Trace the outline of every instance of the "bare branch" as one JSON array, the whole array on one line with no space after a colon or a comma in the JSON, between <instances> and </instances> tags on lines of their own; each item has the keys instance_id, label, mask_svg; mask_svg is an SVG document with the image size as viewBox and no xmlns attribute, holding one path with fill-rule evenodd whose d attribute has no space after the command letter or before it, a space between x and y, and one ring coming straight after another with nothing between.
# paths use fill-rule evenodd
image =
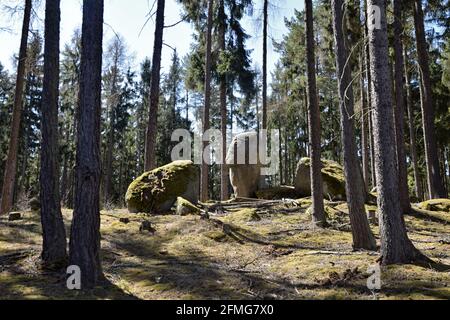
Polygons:
<instances>
[{"instance_id":1,"label":"bare branch","mask_svg":"<svg viewBox=\"0 0 450 320\"><path fill-rule=\"evenodd\" d=\"M186 19L189 17L186 15L182 17L181 20L175 23L170 25L164 26L164 28L170 28L174 27L183 22L187 20Z\"/></svg>"}]
</instances>

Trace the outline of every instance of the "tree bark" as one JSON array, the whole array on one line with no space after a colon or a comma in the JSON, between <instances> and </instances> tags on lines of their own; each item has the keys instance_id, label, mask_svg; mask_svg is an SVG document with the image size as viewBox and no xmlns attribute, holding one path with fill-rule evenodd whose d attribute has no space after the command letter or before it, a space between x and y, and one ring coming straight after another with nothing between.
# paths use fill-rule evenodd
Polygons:
<instances>
[{"instance_id":1,"label":"tree bark","mask_svg":"<svg viewBox=\"0 0 450 320\"><path fill-rule=\"evenodd\" d=\"M322 227L326 225L326 217L324 209L322 171L321 152L321 135L320 112L317 98L316 77L314 28L313 21L313 6L311 0L305 0L306 20L306 39L307 61L307 77L308 99L308 117L310 129L309 134L311 161L311 169L310 173L311 179L312 205L312 213L313 223Z\"/></svg>"},{"instance_id":2,"label":"tree bark","mask_svg":"<svg viewBox=\"0 0 450 320\"><path fill-rule=\"evenodd\" d=\"M52 268L64 266L67 261L65 225L63 221L60 204L59 173L59 167L58 122L59 75L60 31L60 0L46 0L45 17L45 31L44 74L42 100L42 116L41 129L42 135L41 156L40 189L41 219L43 235L43 248L41 256L45 266Z\"/></svg>"},{"instance_id":3,"label":"tree bark","mask_svg":"<svg viewBox=\"0 0 450 320\"><path fill-rule=\"evenodd\" d=\"M225 201L229 199L229 177L228 168L226 164L227 142L227 86L226 75L221 75L220 84L220 106L221 120L222 142L222 153L221 176L221 200ZM220 0L219 7L219 18L220 48L223 53L225 53L226 47L225 39L226 27L226 18L224 4L224 0Z\"/></svg>"},{"instance_id":4,"label":"tree bark","mask_svg":"<svg viewBox=\"0 0 450 320\"><path fill-rule=\"evenodd\" d=\"M370 162L371 185L374 187L376 186L376 175L375 171L374 150L373 122L373 111L371 107L371 103L372 99L371 94L372 89L371 88L371 84L370 61L370 57L368 45L365 45L365 57L366 77L368 82L367 89L367 96L368 118L369 144ZM369 22L367 18L364 26L365 32L365 44L368 40L368 26ZM364 7L365 13L367 10L367 0L364 0Z\"/></svg>"},{"instance_id":5,"label":"tree bark","mask_svg":"<svg viewBox=\"0 0 450 320\"><path fill-rule=\"evenodd\" d=\"M402 38L403 31L402 20L402 5L400 0L394 0L394 34L396 35L394 38L394 51L395 59L394 68L395 104L396 108L394 113L395 117L396 147L397 162L399 178L399 192L401 208L403 213L410 212L411 208L408 186L408 178L406 160L404 136L404 117L405 113L404 98L404 80L403 76L404 72L403 47Z\"/></svg>"},{"instance_id":6,"label":"tree bark","mask_svg":"<svg viewBox=\"0 0 450 320\"><path fill-rule=\"evenodd\" d=\"M415 189L415 195L420 201L424 201L424 196L418 163L416 133L414 109L410 84L410 74L408 69L407 58L406 50L404 50L404 59L405 63L404 67L406 87L407 107L410 138L410 152L414 175Z\"/></svg>"},{"instance_id":7,"label":"tree bark","mask_svg":"<svg viewBox=\"0 0 450 320\"><path fill-rule=\"evenodd\" d=\"M346 181L346 193L353 238L353 247L371 250L376 249L376 243L368 222L364 204L366 195L360 167L357 152L353 119L354 111L353 91L351 81L351 66L347 63L348 55L344 39L345 25L343 22L343 0L332 0L333 22L334 35L336 50L336 62L338 74L338 82L340 99L341 132L343 147L344 169L344 173Z\"/></svg>"},{"instance_id":8,"label":"tree bark","mask_svg":"<svg viewBox=\"0 0 450 320\"><path fill-rule=\"evenodd\" d=\"M156 146L157 124L158 111L159 107L160 83L160 77L161 59L163 40L164 22L165 0L158 0L157 5L156 21L154 45L151 79L150 97L149 116L146 137L145 160L145 171L150 171L156 167L156 152L155 150Z\"/></svg>"},{"instance_id":9,"label":"tree bark","mask_svg":"<svg viewBox=\"0 0 450 320\"><path fill-rule=\"evenodd\" d=\"M22 114L23 95L25 80L25 72L27 55L28 37L32 7L32 0L25 0L25 7L22 27L21 40L16 81L11 130L8 153L5 165L4 176L0 209L0 215L9 213L13 206L13 196L15 185L19 141L20 125Z\"/></svg>"},{"instance_id":10,"label":"tree bark","mask_svg":"<svg viewBox=\"0 0 450 320\"><path fill-rule=\"evenodd\" d=\"M435 117L430 76L429 61L427 45L425 36L424 17L422 7L422 0L414 0L414 16L416 39L417 52L422 84L421 98L422 102L422 112L423 126L425 149L428 185L430 199L437 198L442 198L446 197L441 179L437 144L434 123Z\"/></svg>"},{"instance_id":11,"label":"tree bark","mask_svg":"<svg viewBox=\"0 0 450 320\"><path fill-rule=\"evenodd\" d=\"M369 118L368 120L370 110L367 106L367 101L365 85L364 59L362 55L360 58L360 70L361 74L360 79L360 88L361 92L360 96L361 100L362 118L361 126L362 154L363 176L366 191L369 191L370 178L369 167Z\"/></svg>"},{"instance_id":12,"label":"tree bark","mask_svg":"<svg viewBox=\"0 0 450 320\"><path fill-rule=\"evenodd\" d=\"M269 2L268 0L264 0L263 9L263 65L262 76L263 80L262 93L262 128L263 130L267 129L267 81L268 77L267 72L267 60L268 26L268 6Z\"/></svg>"},{"instance_id":13,"label":"tree bark","mask_svg":"<svg viewBox=\"0 0 450 320\"><path fill-rule=\"evenodd\" d=\"M398 192L398 173L396 163L394 118L391 93L392 81L390 76L388 50L388 43L386 13L386 5L385 0L368 0L367 16L373 19L373 9L376 5L380 10L380 22L381 28L377 28L373 20L369 22L369 40L370 62L372 81L372 107L374 111L375 162L376 166L378 198L378 205L380 216L381 262L386 265L400 263L408 263L425 258L413 245L407 235Z\"/></svg>"},{"instance_id":14,"label":"tree bark","mask_svg":"<svg viewBox=\"0 0 450 320\"><path fill-rule=\"evenodd\" d=\"M205 74L205 84L204 88L205 92L205 97L203 114L202 125L202 131L203 133L209 130L210 126L210 116L211 94L211 65L212 38L213 16L213 0L208 0L208 16L206 40ZM201 175L201 179L200 198L203 202L208 200L209 196L208 188L209 176L209 165L205 162L203 154L208 145L208 143L204 141L203 143L203 147L201 151L202 158Z\"/></svg>"},{"instance_id":15,"label":"tree bark","mask_svg":"<svg viewBox=\"0 0 450 320\"><path fill-rule=\"evenodd\" d=\"M284 133L285 147L284 145L285 153L284 174L284 185L289 185L290 178L289 173L289 153L288 132L287 128L285 128ZM284 171L283 170L283 166L280 166L280 172ZM319 116L319 120L320 122L320 118ZM281 151L281 147L280 145L280 149Z\"/></svg>"},{"instance_id":16,"label":"tree bark","mask_svg":"<svg viewBox=\"0 0 450 320\"><path fill-rule=\"evenodd\" d=\"M81 282L83 288L92 288L103 278L100 256L100 206L99 201L101 169L100 146L101 93L102 48L104 0L83 0L83 9L81 68L80 97L78 117L76 169L75 186L75 199L70 241L70 264L79 266L81 270Z\"/></svg>"}]
</instances>

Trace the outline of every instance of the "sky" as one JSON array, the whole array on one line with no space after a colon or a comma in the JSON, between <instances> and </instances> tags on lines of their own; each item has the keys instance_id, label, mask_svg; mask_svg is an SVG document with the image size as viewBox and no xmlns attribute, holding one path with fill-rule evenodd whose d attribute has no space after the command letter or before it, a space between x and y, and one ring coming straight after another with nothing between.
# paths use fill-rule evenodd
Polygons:
<instances>
[{"instance_id":1,"label":"sky","mask_svg":"<svg viewBox=\"0 0 450 320\"><path fill-rule=\"evenodd\" d=\"M105 0L104 29L104 48L115 33L122 35L126 42L132 57L129 61L130 66L136 70L145 57L152 57L155 20L151 20L146 24L147 17L154 0ZM13 66L12 57L18 50L20 42L20 34L22 16L15 16L15 19L10 19L9 15L2 12L0 16L0 61L10 72ZM82 16L82 0L61 0L61 48L71 39L74 29L81 26ZM303 1L293 0L277 0L277 7L273 9L269 19L269 32L272 39L280 40L287 31L284 25L284 17L293 17L295 8L300 11L303 7ZM248 49L252 49L252 61L261 67L262 63L262 29L257 20L261 14L262 0L254 0L255 6L253 17L246 17L243 26L251 37L247 42ZM172 28L165 29L164 42L175 48L181 57L189 52L193 31L190 24L183 22ZM176 0L166 0L165 24L170 25L179 21L182 9ZM162 73L169 68L170 60L173 50L164 45L162 56ZM44 1L41 0L41 8L37 11L38 19L34 20L32 28L43 30L44 11ZM273 70L279 57L270 45L268 56L269 71ZM18 0L8 0L9 4L17 4ZM11 28L11 32L1 31L5 27Z\"/></svg>"}]
</instances>

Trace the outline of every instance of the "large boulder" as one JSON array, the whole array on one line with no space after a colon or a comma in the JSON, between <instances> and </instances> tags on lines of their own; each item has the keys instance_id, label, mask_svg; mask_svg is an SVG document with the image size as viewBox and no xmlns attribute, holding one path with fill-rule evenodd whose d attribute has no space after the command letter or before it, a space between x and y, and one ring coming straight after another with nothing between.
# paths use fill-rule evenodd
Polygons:
<instances>
[{"instance_id":1,"label":"large boulder","mask_svg":"<svg viewBox=\"0 0 450 320\"><path fill-rule=\"evenodd\" d=\"M247 198L254 197L257 190L258 190L261 180L261 165L259 161L257 142L257 132L250 132L248 133L243 133L235 136L228 150L226 161L230 170L230 180L236 197L241 198ZM235 149L238 152L235 154Z\"/></svg>"},{"instance_id":2,"label":"large boulder","mask_svg":"<svg viewBox=\"0 0 450 320\"><path fill-rule=\"evenodd\" d=\"M169 212L179 196L193 203L198 203L199 183L199 168L190 161L176 161L167 165L145 173L131 183L126 194L126 201L128 209L130 213L162 213Z\"/></svg>"},{"instance_id":3,"label":"large boulder","mask_svg":"<svg viewBox=\"0 0 450 320\"><path fill-rule=\"evenodd\" d=\"M331 198L335 200L344 200L346 195L344 172L342 166L335 162L330 160L322 160L323 193L326 198ZM302 158L298 163L294 185L296 190L301 196L306 197L311 195L311 187L310 172L311 158Z\"/></svg>"}]
</instances>

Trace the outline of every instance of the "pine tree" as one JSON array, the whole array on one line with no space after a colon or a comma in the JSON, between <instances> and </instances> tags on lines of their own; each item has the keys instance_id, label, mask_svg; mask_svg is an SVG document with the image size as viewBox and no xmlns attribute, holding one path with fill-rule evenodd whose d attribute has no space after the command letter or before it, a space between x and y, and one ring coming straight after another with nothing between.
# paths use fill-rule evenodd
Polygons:
<instances>
[{"instance_id":1,"label":"pine tree","mask_svg":"<svg viewBox=\"0 0 450 320\"><path fill-rule=\"evenodd\" d=\"M312 208L313 223L322 226L326 225L326 220L324 208L323 194L323 190L321 152L321 140L320 111L317 99L316 82L316 74L315 63L316 65L315 53L313 15L313 6L311 0L305 0L306 16L306 37L307 59L308 96L308 115L310 130L309 139L310 143L311 165L311 174Z\"/></svg>"},{"instance_id":2,"label":"pine tree","mask_svg":"<svg viewBox=\"0 0 450 320\"><path fill-rule=\"evenodd\" d=\"M422 6L422 0L414 0L414 16L416 39L418 61L420 70L421 88L422 112L423 129L424 135L427 175L429 194L430 199L437 198L445 198L446 194L443 186L441 177L436 136L434 128L435 114L433 103L433 94L431 85L429 61L429 57L425 35L424 18Z\"/></svg>"},{"instance_id":3,"label":"pine tree","mask_svg":"<svg viewBox=\"0 0 450 320\"><path fill-rule=\"evenodd\" d=\"M205 97L203 113L202 118L202 131L203 133L209 130L210 126L210 119L211 97L211 74L212 40L213 16L213 10L214 0L208 0L208 11L207 26L206 43L205 66L205 74L204 97ZM209 183L209 172L208 165L205 161L203 154L203 150L205 150L207 146L207 142L203 142L202 153L201 177L200 190L200 197L201 201L207 201L209 197L208 193Z\"/></svg>"},{"instance_id":4,"label":"pine tree","mask_svg":"<svg viewBox=\"0 0 450 320\"><path fill-rule=\"evenodd\" d=\"M377 6L380 10L380 29L373 25L369 25L368 39L370 58L372 97L371 105L374 111L375 161L377 177L378 205L380 217L381 262L386 265L400 263L410 263L414 261L426 259L414 246L407 236L405 224L400 205L398 190L398 171L394 164L396 159L395 149L391 147L395 144L395 133L391 91L392 85L389 68L387 26L385 0L368 0L367 11L367 16L372 17L372 7Z\"/></svg>"},{"instance_id":5,"label":"pine tree","mask_svg":"<svg viewBox=\"0 0 450 320\"><path fill-rule=\"evenodd\" d=\"M332 0L333 22L336 50L336 59L338 83L340 99L341 125L341 131L343 148L344 168L344 172L346 183L346 193L353 238L353 247L372 250L376 249L376 243L370 228L365 212L365 192L364 183L361 177L361 171L357 155L354 126L353 117L354 113L353 98L353 91L351 81L351 68L348 63L348 55L344 37L345 29L342 18L343 4L342 0Z\"/></svg>"},{"instance_id":6,"label":"pine tree","mask_svg":"<svg viewBox=\"0 0 450 320\"><path fill-rule=\"evenodd\" d=\"M146 137L145 160L145 171L150 171L156 167L155 150L156 135L160 88L160 79L161 57L163 41L164 21L165 0L158 0L157 5L155 35L154 45L153 50L152 71L149 106L149 115Z\"/></svg>"},{"instance_id":7,"label":"pine tree","mask_svg":"<svg viewBox=\"0 0 450 320\"><path fill-rule=\"evenodd\" d=\"M28 39L29 27L31 18L32 4L32 0L25 0L25 6L23 19L19 57L17 72L17 76L15 88L15 94L10 137L9 143L8 154L6 162L3 182L2 195L0 206L0 215L8 213L11 209L13 205L13 194L15 185L17 162L18 147L19 142L20 124L22 113L23 94L25 79L25 73L27 54Z\"/></svg>"},{"instance_id":8,"label":"pine tree","mask_svg":"<svg viewBox=\"0 0 450 320\"><path fill-rule=\"evenodd\" d=\"M61 193L61 198L63 205L69 208L73 208L75 169L76 140L77 136L76 132L77 126L77 107L79 102L80 70L81 42L81 32L76 28L69 44L66 44L64 50L62 51L61 74L60 80L61 84L60 97L61 110L60 123L60 151L62 158Z\"/></svg>"},{"instance_id":9,"label":"pine tree","mask_svg":"<svg viewBox=\"0 0 450 320\"><path fill-rule=\"evenodd\" d=\"M81 280L83 288L93 288L103 276L100 257L100 180L101 176L100 141L101 90L103 20L104 4L102 0L83 0L83 11L80 92L80 100L78 113L77 146L74 210L70 236L70 265L75 265L81 268Z\"/></svg>"},{"instance_id":10,"label":"pine tree","mask_svg":"<svg viewBox=\"0 0 450 320\"><path fill-rule=\"evenodd\" d=\"M43 243L42 260L46 266L55 267L59 267L67 262L66 241L66 234L60 206L59 171L58 118L59 78L60 10L60 0L46 0L45 27L44 79L43 83L42 114L41 124L42 128L41 160L40 181L40 195L42 230L43 230Z\"/></svg>"}]
</instances>

